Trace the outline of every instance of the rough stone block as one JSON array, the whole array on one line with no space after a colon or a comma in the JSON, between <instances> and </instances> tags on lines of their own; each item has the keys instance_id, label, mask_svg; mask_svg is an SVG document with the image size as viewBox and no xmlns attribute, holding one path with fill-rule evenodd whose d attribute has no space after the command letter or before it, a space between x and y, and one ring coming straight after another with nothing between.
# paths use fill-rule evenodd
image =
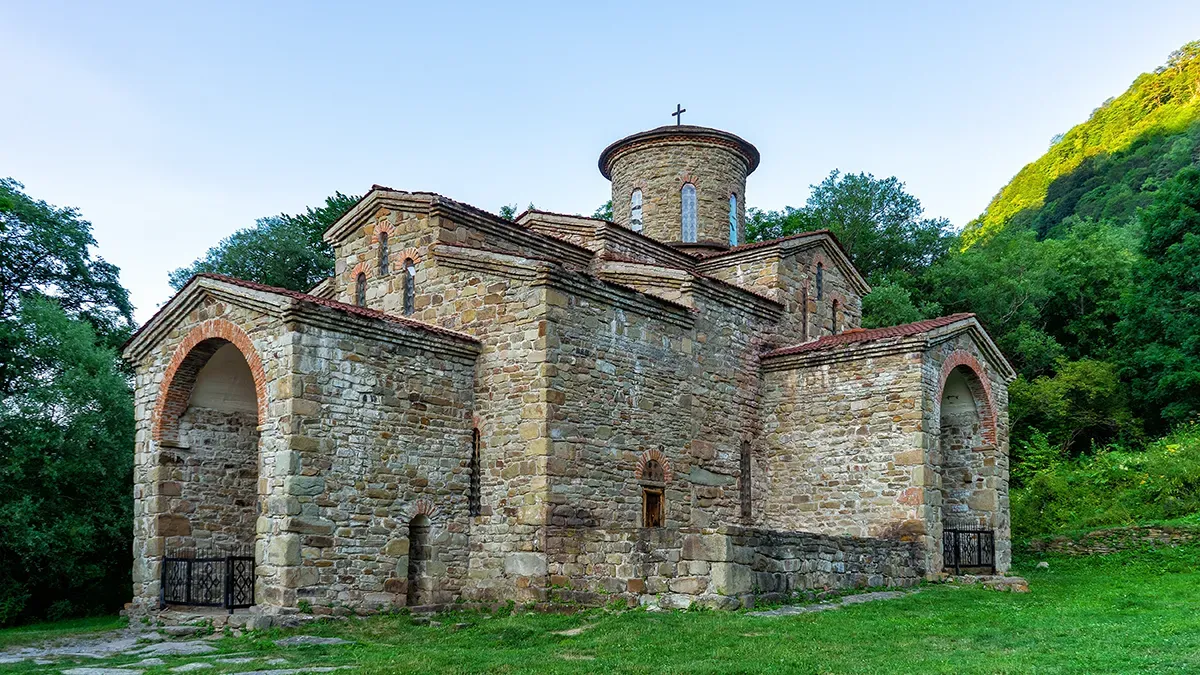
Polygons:
<instances>
[{"instance_id":1,"label":"rough stone block","mask_svg":"<svg viewBox=\"0 0 1200 675\"><path fill-rule=\"evenodd\" d=\"M544 576L547 572L547 564L544 554L532 552L509 553L504 560L504 566L505 574L511 576Z\"/></svg>"},{"instance_id":2,"label":"rough stone block","mask_svg":"<svg viewBox=\"0 0 1200 675\"><path fill-rule=\"evenodd\" d=\"M280 534L273 537L268 545L267 556L267 563L285 566L292 565L299 565L301 561L301 540L298 534Z\"/></svg>"},{"instance_id":3,"label":"rough stone block","mask_svg":"<svg viewBox=\"0 0 1200 675\"><path fill-rule=\"evenodd\" d=\"M675 593L681 593L691 595L697 595L704 592L708 587L709 581L707 577L680 577L670 581L669 586L670 590Z\"/></svg>"},{"instance_id":4,"label":"rough stone block","mask_svg":"<svg viewBox=\"0 0 1200 675\"><path fill-rule=\"evenodd\" d=\"M711 572L712 584L717 594L728 596L735 596L750 592L753 586L753 574L750 568L744 564L717 562L712 565Z\"/></svg>"},{"instance_id":5,"label":"rough stone block","mask_svg":"<svg viewBox=\"0 0 1200 675\"><path fill-rule=\"evenodd\" d=\"M288 476L285 480L285 489L288 494L299 496L314 496L322 494L325 489L325 482L324 478L316 476Z\"/></svg>"}]
</instances>

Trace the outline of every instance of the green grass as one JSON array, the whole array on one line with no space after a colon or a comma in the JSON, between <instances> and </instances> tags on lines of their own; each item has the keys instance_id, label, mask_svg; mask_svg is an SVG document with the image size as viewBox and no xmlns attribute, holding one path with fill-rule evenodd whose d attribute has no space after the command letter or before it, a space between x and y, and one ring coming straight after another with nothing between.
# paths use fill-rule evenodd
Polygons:
<instances>
[{"instance_id":1,"label":"green grass","mask_svg":"<svg viewBox=\"0 0 1200 675\"><path fill-rule=\"evenodd\" d=\"M292 665L352 665L361 673L429 672L747 672L986 673L1009 672L1188 672L1200 667L1200 546L1171 549L1144 549L1105 556L1048 558L1050 570L1035 570L1036 558L1022 558L1014 571L1028 577L1033 593L1009 594L969 587L934 585L908 597L797 617L760 618L741 613L701 612L650 613L641 611L614 613L595 610L572 615L524 614L503 617L465 613L439 616L442 626L416 626L407 616L397 615L224 639L217 643L222 651L287 658ZM293 633L336 636L355 641L354 645L277 648L271 640ZM165 666L145 672L153 675L198 658L170 658ZM235 672L253 667L222 665L204 673ZM13 666L13 672L46 672L45 667ZM576 636L555 635L554 631L588 627ZM101 662L112 666L137 660L126 657Z\"/></svg>"},{"instance_id":2,"label":"green grass","mask_svg":"<svg viewBox=\"0 0 1200 675\"><path fill-rule=\"evenodd\" d=\"M12 646L43 642L61 637L81 636L92 633L112 630L125 627L128 623L124 618L114 616L76 619L54 622L31 624L12 628L0 629L0 649Z\"/></svg>"}]
</instances>

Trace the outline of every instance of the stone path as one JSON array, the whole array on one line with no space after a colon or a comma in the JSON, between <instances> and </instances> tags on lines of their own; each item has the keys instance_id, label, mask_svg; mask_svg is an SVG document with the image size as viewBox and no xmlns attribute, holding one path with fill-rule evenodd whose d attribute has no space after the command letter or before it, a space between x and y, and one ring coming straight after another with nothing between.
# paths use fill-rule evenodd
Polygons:
<instances>
[{"instance_id":1,"label":"stone path","mask_svg":"<svg viewBox=\"0 0 1200 675\"><path fill-rule=\"evenodd\" d=\"M209 642L201 639L166 641L157 633L121 630L73 638L66 638L42 644L0 652L0 665L28 661L32 661L40 665L52 665L61 659L108 659L121 656L144 657L139 661L119 666L84 666L64 663L60 672L66 675L138 675L148 668L167 664L161 657L191 656L206 659L179 664L169 670L176 673L201 672L214 668L216 663L220 664L286 666L289 661L278 657L267 659L261 656L242 656L238 654L213 654L219 650ZM292 668L284 667L240 672L236 675L300 675L304 673L325 673L354 668L351 666L306 666ZM293 647L306 645L343 645L352 642L338 638L299 635L278 640L274 643L282 647Z\"/></svg>"},{"instance_id":2,"label":"stone path","mask_svg":"<svg viewBox=\"0 0 1200 675\"><path fill-rule=\"evenodd\" d=\"M768 617L790 616L831 610L853 605L876 601L895 599L919 592L919 589L907 591L886 591L872 592L845 596L836 600L808 605L790 605L766 611L748 613L749 616Z\"/></svg>"}]
</instances>

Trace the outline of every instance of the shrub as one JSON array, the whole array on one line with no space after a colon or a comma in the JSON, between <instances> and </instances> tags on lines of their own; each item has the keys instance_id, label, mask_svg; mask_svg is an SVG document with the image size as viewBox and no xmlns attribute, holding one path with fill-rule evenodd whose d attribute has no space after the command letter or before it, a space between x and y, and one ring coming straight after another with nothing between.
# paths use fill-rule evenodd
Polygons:
<instances>
[{"instance_id":1,"label":"shrub","mask_svg":"<svg viewBox=\"0 0 1200 675\"><path fill-rule=\"evenodd\" d=\"M1167 436L1148 445L1142 451L1132 451L1118 445L1100 449L1091 457L1056 460L1043 434L1020 446L1018 453L1026 453L1030 459L1027 465L1014 471L1014 477L1024 484L1011 493L1014 534L1017 539L1081 529L1178 519L1200 512L1200 424L1190 423L1180 427Z\"/></svg>"}]
</instances>

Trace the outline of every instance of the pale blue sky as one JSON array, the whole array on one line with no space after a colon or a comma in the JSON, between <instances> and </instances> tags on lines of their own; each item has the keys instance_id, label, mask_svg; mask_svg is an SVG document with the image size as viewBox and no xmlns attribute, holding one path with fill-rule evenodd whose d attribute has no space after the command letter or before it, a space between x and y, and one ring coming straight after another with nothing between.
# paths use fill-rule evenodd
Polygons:
<instances>
[{"instance_id":1,"label":"pale blue sky","mask_svg":"<svg viewBox=\"0 0 1200 675\"><path fill-rule=\"evenodd\" d=\"M1200 38L1200 2L705 3L379 3L77 3L0 1L0 173L23 181L31 195L79 208L94 225L99 254L119 265L143 321L170 295L166 274L257 217L301 210L336 190L359 195L373 183L436 192L494 211L511 202L559 211L588 213L608 198L608 185L595 168L602 147L629 133L672 122L675 103L686 106L685 122L731 130L757 145L764 159L747 186L747 204L767 209L803 203L809 187L834 168L900 177L933 216L947 216L958 227L975 217L1012 174L1044 152L1052 135L1066 130L1188 40Z\"/></svg>"}]
</instances>

